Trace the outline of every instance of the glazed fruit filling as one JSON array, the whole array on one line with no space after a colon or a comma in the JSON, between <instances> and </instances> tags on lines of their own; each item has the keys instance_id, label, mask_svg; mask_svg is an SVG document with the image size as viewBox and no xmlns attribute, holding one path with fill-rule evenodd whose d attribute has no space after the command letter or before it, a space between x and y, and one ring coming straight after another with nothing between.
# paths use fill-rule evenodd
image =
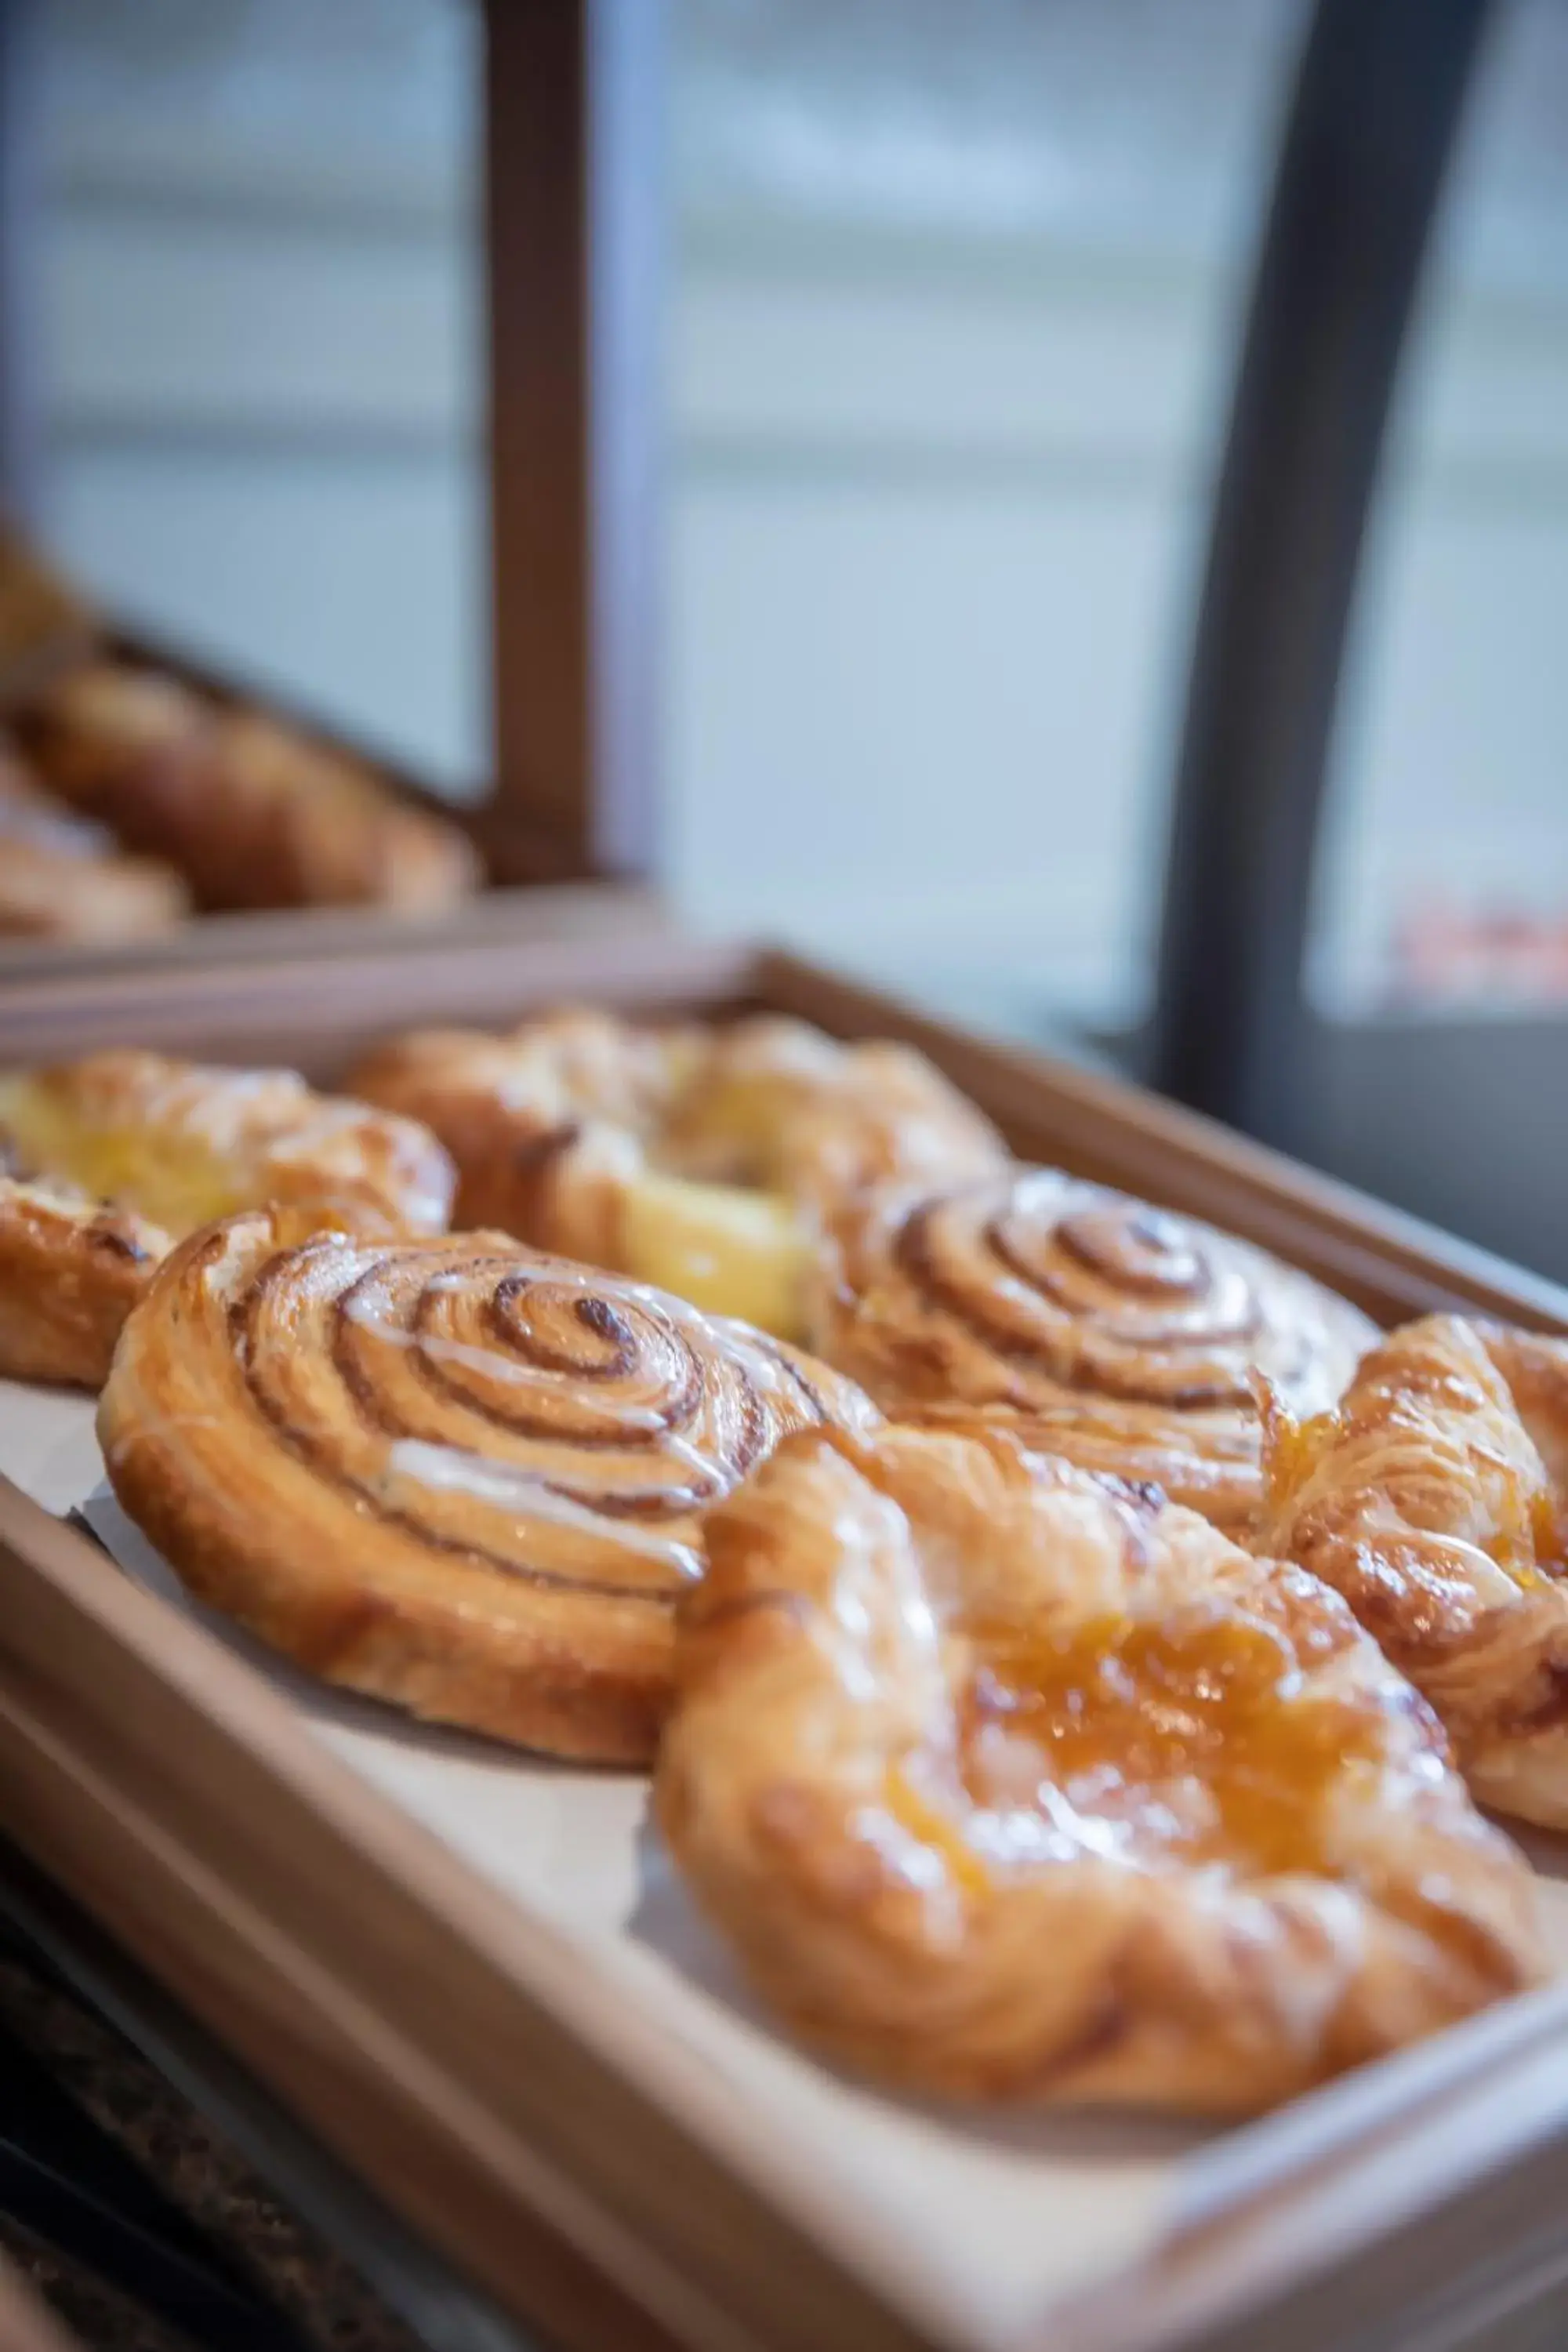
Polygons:
<instances>
[{"instance_id":1,"label":"glazed fruit filling","mask_svg":"<svg viewBox=\"0 0 1568 2352\"><path fill-rule=\"evenodd\" d=\"M890 1776L887 1807L903 1829L942 1854L953 1882L963 1886L1009 1857L1039 1858L1038 1837L1017 1835L1021 1815L1063 1851L1081 1850L1133 1866L1221 1864L1254 1875L1324 1867L1333 1788L1350 1764L1376 1761L1377 1721L1305 1685L1293 1646L1265 1619L1194 1603L1162 1619L1089 1619L1058 1634L1009 1624L969 1622L955 1638L965 1663L956 1702L956 1805L902 1767Z\"/></svg>"},{"instance_id":2,"label":"glazed fruit filling","mask_svg":"<svg viewBox=\"0 0 1568 2352\"><path fill-rule=\"evenodd\" d=\"M246 1205L236 1171L188 1137L163 1137L148 1127L98 1126L71 1114L43 1089L23 1081L0 1092L0 1129L11 1140L18 1165L26 1175L62 1177L97 1199L134 1209L177 1237Z\"/></svg>"}]
</instances>

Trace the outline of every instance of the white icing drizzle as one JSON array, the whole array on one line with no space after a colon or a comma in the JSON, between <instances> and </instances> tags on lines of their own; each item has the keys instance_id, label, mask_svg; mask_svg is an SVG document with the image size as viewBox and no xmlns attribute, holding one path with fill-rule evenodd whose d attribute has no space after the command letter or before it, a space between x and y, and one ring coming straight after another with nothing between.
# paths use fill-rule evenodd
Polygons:
<instances>
[{"instance_id":1,"label":"white icing drizzle","mask_svg":"<svg viewBox=\"0 0 1568 2352\"><path fill-rule=\"evenodd\" d=\"M694 1547L626 1521L602 1515L563 1495L534 1474L458 1449L416 1439L395 1440L386 1456L386 1476L406 1478L436 1491L463 1495L530 1517L552 1521L653 1558L684 1579L695 1581L702 1573L702 1561Z\"/></svg>"},{"instance_id":2,"label":"white icing drizzle","mask_svg":"<svg viewBox=\"0 0 1568 2352\"><path fill-rule=\"evenodd\" d=\"M715 1465L700 1445L674 1430L665 1430L662 1442L663 1449L683 1465L704 1485L710 1479Z\"/></svg>"}]
</instances>

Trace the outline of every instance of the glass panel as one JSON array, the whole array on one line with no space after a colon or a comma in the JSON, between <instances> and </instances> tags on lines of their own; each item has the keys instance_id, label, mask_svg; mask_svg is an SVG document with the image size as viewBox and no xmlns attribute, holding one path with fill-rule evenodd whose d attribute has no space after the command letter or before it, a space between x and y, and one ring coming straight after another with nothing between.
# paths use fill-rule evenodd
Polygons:
<instances>
[{"instance_id":1,"label":"glass panel","mask_svg":"<svg viewBox=\"0 0 1568 2352\"><path fill-rule=\"evenodd\" d=\"M675 14L674 144L678 207L671 325L670 877L687 905L715 921L780 929L994 1018L1131 1018L1146 996L1174 720L1189 643L1193 582L1233 358L1233 311L1251 253L1302 11L1289 0L682 0Z\"/></svg>"},{"instance_id":2,"label":"glass panel","mask_svg":"<svg viewBox=\"0 0 1568 2352\"><path fill-rule=\"evenodd\" d=\"M1568 14L1559 0L1515 0L1499 10L1441 220L1422 319L1410 351L1369 553L1321 871L1312 982L1319 1003L1336 1013L1515 1006L1568 1001L1568 675L1563 621L1568 604Z\"/></svg>"},{"instance_id":3,"label":"glass panel","mask_svg":"<svg viewBox=\"0 0 1568 2352\"><path fill-rule=\"evenodd\" d=\"M1521 1261L1568 1278L1561 1176L1568 1148L1568 14L1556 0L1510 0L1497 11L1439 229L1423 312L1408 357L1363 587L1317 887L1319 915L1310 962L1310 991L1324 1013L1315 1154L1338 1171Z\"/></svg>"}]
</instances>

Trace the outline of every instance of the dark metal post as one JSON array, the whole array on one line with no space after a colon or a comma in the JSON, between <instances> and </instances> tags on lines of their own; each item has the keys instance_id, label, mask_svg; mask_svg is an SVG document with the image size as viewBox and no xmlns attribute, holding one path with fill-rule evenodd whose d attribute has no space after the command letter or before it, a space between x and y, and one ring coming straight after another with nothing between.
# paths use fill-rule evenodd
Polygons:
<instances>
[{"instance_id":1,"label":"dark metal post","mask_svg":"<svg viewBox=\"0 0 1568 2352\"><path fill-rule=\"evenodd\" d=\"M37 274L41 228L39 87L38 55L41 23L38 0L0 0L0 508L23 522L36 516L40 494L42 422L39 386L40 354Z\"/></svg>"},{"instance_id":2,"label":"dark metal post","mask_svg":"<svg viewBox=\"0 0 1568 2352\"><path fill-rule=\"evenodd\" d=\"M662 286L665 0L487 0L487 122L494 700L496 736L495 849L510 866L543 877L643 871L652 861L658 816L658 470L663 387L659 349Z\"/></svg>"},{"instance_id":3,"label":"dark metal post","mask_svg":"<svg viewBox=\"0 0 1568 2352\"><path fill-rule=\"evenodd\" d=\"M1161 1089L1274 1142L1298 1141L1303 967L1312 868L1345 634L1392 392L1430 229L1487 13L1487 0L1319 0L1301 62L1252 299L1214 519L1175 784L1149 1075Z\"/></svg>"}]
</instances>

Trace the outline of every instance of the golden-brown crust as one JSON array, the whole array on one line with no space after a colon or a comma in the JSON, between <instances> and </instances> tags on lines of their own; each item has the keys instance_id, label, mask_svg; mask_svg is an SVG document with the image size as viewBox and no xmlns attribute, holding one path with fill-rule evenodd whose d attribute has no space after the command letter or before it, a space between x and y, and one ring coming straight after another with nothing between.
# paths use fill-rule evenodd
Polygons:
<instances>
[{"instance_id":1,"label":"golden-brown crust","mask_svg":"<svg viewBox=\"0 0 1568 2352\"><path fill-rule=\"evenodd\" d=\"M499 1038L474 1032L424 1032L390 1041L355 1072L351 1082L364 1097L423 1119L444 1139L459 1168L458 1217L498 1224L537 1244L616 1265L623 1187L650 1163L696 1179L776 1189L804 1208L827 1213L871 1184L1001 1165L1006 1150L991 1125L922 1056L891 1044L844 1045L801 1023L767 1016L721 1028L639 1029L603 1012L568 1007Z\"/></svg>"},{"instance_id":2,"label":"golden-brown crust","mask_svg":"<svg viewBox=\"0 0 1568 2352\"><path fill-rule=\"evenodd\" d=\"M1260 1428L1252 1375L1261 1369L1308 1411L1333 1401L1377 1331L1357 1309L1258 1249L1201 1223L1049 1169L1020 1169L937 1191L884 1191L839 1221L806 1325L809 1343L900 1418L994 1422L1087 1468L1159 1484L1172 1496L1235 1532L1246 1529L1258 1507Z\"/></svg>"},{"instance_id":3,"label":"golden-brown crust","mask_svg":"<svg viewBox=\"0 0 1568 2352\"><path fill-rule=\"evenodd\" d=\"M0 937L110 943L161 937L177 927L187 916L189 902L183 885L172 869L153 859L111 855L63 854L41 842L0 835Z\"/></svg>"},{"instance_id":4,"label":"golden-brown crust","mask_svg":"<svg viewBox=\"0 0 1568 2352\"><path fill-rule=\"evenodd\" d=\"M558 1754L614 1762L646 1762L668 1696L674 1596L700 1569L705 1510L786 1431L832 1414L869 1422L872 1411L848 1384L776 1342L708 1320L672 1299L481 1234L377 1246L327 1234L302 1242L285 1213L269 1211L217 1225L177 1248L126 1327L100 1405L100 1433L115 1492L194 1591L312 1672L429 1717Z\"/></svg>"},{"instance_id":5,"label":"golden-brown crust","mask_svg":"<svg viewBox=\"0 0 1568 2352\"><path fill-rule=\"evenodd\" d=\"M201 905L217 909L364 901L429 910L452 904L474 887L479 875L472 847L457 826L437 815L397 801L368 768L260 713L212 702L169 676L100 660L74 669L52 685L20 718L24 739L52 786L75 807L106 821L132 846L167 859L188 877Z\"/></svg>"},{"instance_id":6,"label":"golden-brown crust","mask_svg":"<svg viewBox=\"0 0 1568 2352\"><path fill-rule=\"evenodd\" d=\"M160 935L176 925L188 911L188 894L174 869L153 860L117 855L110 835L76 816L41 789L4 737L0 735L0 936L58 940L121 940Z\"/></svg>"},{"instance_id":7,"label":"golden-brown crust","mask_svg":"<svg viewBox=\"0 0 1568 2352\"><path fill-rule=\"evenodd\" d=\"M525 1024L507 1036L466 1030L421 1030L387 1041L353 1072L348 1083L362 1098L421 1121L441 1139L458 1169L456 1217L461 1224L496 1226L534 1244L609 1265L616 1261L614 1203L597 1174L637 1167L642 1137L666 1121L702 1049L701 1033L690 1027L642 1031L596 1009L573 1008Z\"/></svg>"},{"instance_id":8,"label":"golden-brown crust","mask_svg":"<svg viewBox=\"0 0 1568 2352\"><path fill-rule=\"evenodd\" d=\"M254 833L253 853L265 873L268 905L374 903L413 912L433 912L453 905L475 888L480 874L473 846L454 824L392 796L365 765L301 736L263 713L236 710L221 715L218 751L226 793L237 826ZM250 862L237 857L226 881L226 904L258 904Z\"/></svg>"},{"instance_id":9,"label":"golden-brown crust","mask_svg":"<svg viewBox=\"0 0 1568 2352\"><path fill-rule=\"evenodd\" d=\"M118 1336L127 1315L143 1294L170 1243L169 1235L132 1213L115 1211L61 1186L27 1182L0 1174L0 1377L99 1387L106 1376Z\"/></svg>"},{"instance_id":10,"label":"golden-brown crust","mask_svg":"<svg viewBox=\"0 0 1568 2352\"><path fill-rule=\"evenodd\" d=\"M1131 2104L1215 2113L1259 2109L1450 2022L1543 1972L1523 1860L1474 1813L1430 1714L1332 1595L1296 1568L1253 1559L1194 1514L1035 1454L1001 1432L975 1439L891 1427L869 1441L797 1435L709 1519L709 1577L682 1601L676 1703L657 1767L656 1817L688 1882L763 1992L806 2038L857 2067L907 2088L1036 2104ZM1032 1728L1030 1681L1054 1673L1074 1661L1047 1729ZM1146 1654L1167 1667L1142 1684L1128 1663Z\"/></svg>"},{"instance_id":11,"label":"golden-brown crust","mask_svg":"<svg viewBox=\"0 0 1568 2352\"><path fill-rule=\"evenodd\" d=\"M1568 1828L1568 1343L1440 1315L1401 1328L1365 1359L1338 1409L1300 1424L1275 1401L1269 1409L1267 1507L1258 1527L1258 1546L1299 1560L1341 1592L1392 1659L1423 1692L1446 1724L1472 1790L1490 1807L1553 1828Z\"/></svg>"}]
</instances>

